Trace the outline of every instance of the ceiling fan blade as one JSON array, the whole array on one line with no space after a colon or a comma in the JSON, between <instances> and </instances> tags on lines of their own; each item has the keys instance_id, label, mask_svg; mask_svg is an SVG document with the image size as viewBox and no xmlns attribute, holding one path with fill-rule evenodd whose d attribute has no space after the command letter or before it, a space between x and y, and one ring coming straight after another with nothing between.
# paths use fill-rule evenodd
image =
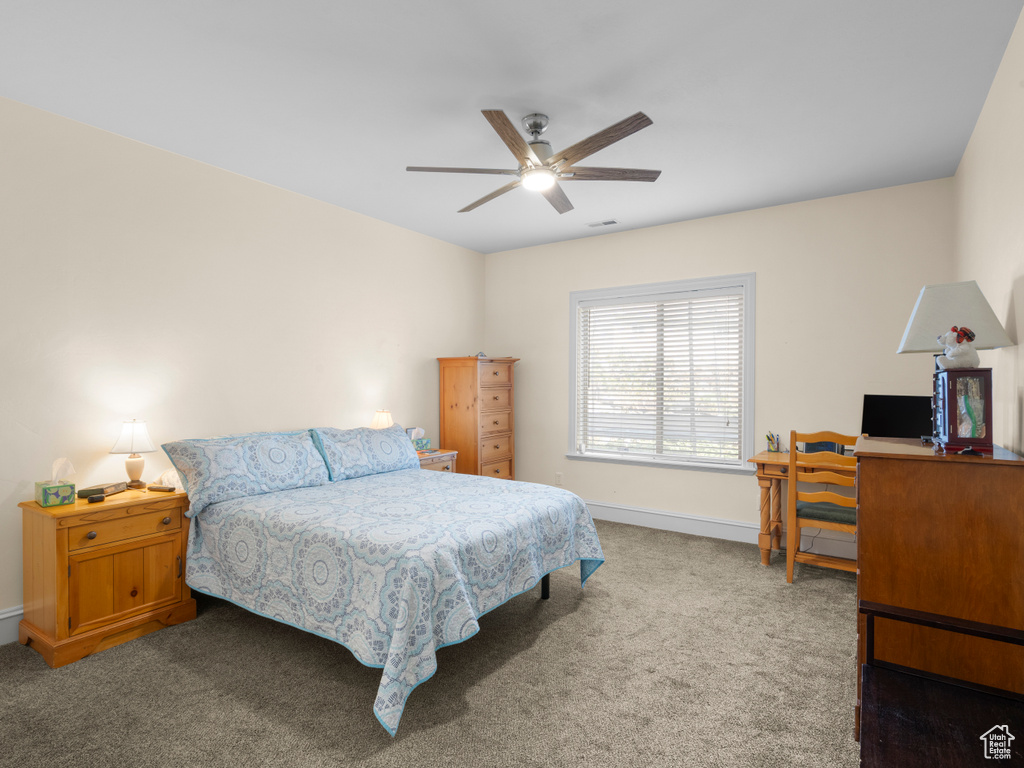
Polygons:
<instances>
[{"instance_id":1,"label":"ceiling fan blade","mask_svg":"<svg viewBox=\"0 0 1024 768\"><path fill-rule=\"evenodd\" d=\"M654 122L642 112L638 112L631 116L555 154L549 161L548 165L560 163L564 166L570 166L588 156L648 126Z\"/></svg>"},{"instance_id":2,"label":"ceiling fan blade","mask_svg":"<svg viewBox=\"0 0 1024 768\"><path fill-rule=\"evenodd\" d=\"M474 202L459 210L458 212L468 212L493 199L519 186L521 182L517 180L506 185L494 191Z\"/></svg>"},{"instance_id":3,"label":"ceiling fan blade","mask_svg":"<svg viewBox=\"0 0 1024 768\"><path fill-rule=\"evenodd\" d=\"M542 165L536 155L504 112L500 110L482 110L482 113L512 153L522 167L528 167Z\"/></svg>"},{"instance_id":4,"label":"ceiling fan blade","mask_svg":"<svg viewBox=\"0 0 1024 768\"><path fill-rule=\"evenodd\" d=\"M563 214L573 209L574 207L569 200L560 186L557 183L549 189L540 192L549 201L559 214Z\"/></svg>"},{"instance_id":5,"label":"ceiling fan blade","mask_svg":"<svg viewBox=\"0 0 1024 768\"><path fill-rule=\"evenodd\" d=\"M514 170L494 169L465 168L447 167L427 167L409 166L405 170L416 172L431 172L454 173L487 174L517 175L518 171Z\"/></svg>"},{"instance_id":6,"label":"ceiling fan blade","mask_svg":"<svg viewBox=\"0 0 1024 768\"><path fill-rule=\"evenodd\" d=\"M661 170L653 170L621 168L583 167L568 167L563 169L559 177L561 181L572 180L601 180L624 181L636 181L653 182L660 176Z\"/></svg>"}]
</instances>

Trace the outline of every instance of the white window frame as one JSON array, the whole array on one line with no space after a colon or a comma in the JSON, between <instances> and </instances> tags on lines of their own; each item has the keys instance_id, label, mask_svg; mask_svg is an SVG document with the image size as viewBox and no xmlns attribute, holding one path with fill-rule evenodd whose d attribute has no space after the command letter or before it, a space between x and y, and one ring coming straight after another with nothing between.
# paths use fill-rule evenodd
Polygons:
<instances>
[{"instance_id":1,"label":"white window frame","mask_svg":"<svg viewBox=\"0 0 1024 768\"><path fill-rule=\"evenodd\" d=\"M569 417L568 446L567 458L638 465L750 473L754 468L747 462L754 454L754 423L755 297L756 289L755 272L732 275L600 289L575 291L570 293ZM578 330L580 304L612 303L619 299L623 304L684 294L719 293L724 290L740 292L743 301L741 403L740 459L715 458L697 459L665 458L653 455L633 456L623 453L586 453L579 450L577 444L577 406Z\"/></svg>"}]
</instances>

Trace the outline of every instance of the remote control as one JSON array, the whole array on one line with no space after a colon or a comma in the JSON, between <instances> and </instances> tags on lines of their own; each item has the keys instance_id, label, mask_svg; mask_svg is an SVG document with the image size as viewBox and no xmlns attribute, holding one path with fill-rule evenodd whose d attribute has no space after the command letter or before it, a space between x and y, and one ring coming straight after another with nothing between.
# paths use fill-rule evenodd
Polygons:
<instances>
[{"instance_id":1,"label":"remote control","mask_svg":"<svg viewBox=\"0 0 1024 768\"><path fill-rule=\"evenodd\" d=\"M88 503L94 503L101 502L105 500L106 496L105 494L95 494L87 497Z\"/></svg>"},{"instance_id":2,"label":"remote control","mask_svg":"<svg viewBox=\"0 0 1024 768\"><path fill-rule=\"evenodd\" d=\"M151 491L166 492L173 492L177 489L173 486L157 485L149 485L147 489Z\"/></svg>"}]
</instances>

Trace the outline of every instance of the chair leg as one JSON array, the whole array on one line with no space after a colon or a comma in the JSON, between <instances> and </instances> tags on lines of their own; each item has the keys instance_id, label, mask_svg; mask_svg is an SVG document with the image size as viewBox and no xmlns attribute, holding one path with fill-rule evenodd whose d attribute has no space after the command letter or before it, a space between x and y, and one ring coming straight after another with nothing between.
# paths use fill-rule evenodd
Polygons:
<instances>
[{"instance_id":1,"label":"chair leg","mask_svg":"<svg viewBox=\"0 0 1024 768\"><path fill-rule=\"evenodd\" d=\"M787 526L787 550L786 554L787 570L787 582L792 584L794 575L795 555L799 546L799 527L794 520L789 520Z\"/></svg>"}]
</instances>

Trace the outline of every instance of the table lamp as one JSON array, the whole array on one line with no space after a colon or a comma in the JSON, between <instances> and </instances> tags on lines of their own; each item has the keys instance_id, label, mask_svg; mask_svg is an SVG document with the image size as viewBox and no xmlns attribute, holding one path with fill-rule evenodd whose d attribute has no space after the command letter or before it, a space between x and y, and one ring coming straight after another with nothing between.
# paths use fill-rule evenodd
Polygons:
<instances>
[{"instance_id":1,"label":"table lamp","mask_svg":"<svg viewBox=\"0 0 1024 768\"><path fill-rule=\"evenodd\" d=\"M936 371L933 375L933 440L937 449L970 452L992 453L992 410L991 369L976 368L977 356L967 365L952 363L953 357L937 358L946 349L939 338L951 330L966 332L965 338L972 342L974 349L984 350L1013 345L1011 340L974 280L956 283L927 285L922 288L906 328L897 353L927 352L936 355Z\"/></svg>"},{"instance_id":2,"label":"table lamp","mask_svg":"<svg viewBox=\"0 0 1024 768\"><path fill-rule=\"evenodd\" d=\"M146 422L134 420L123 422L121 433L115 444L110 451L111 454L130 454L125 463L127 473L129 478L128 487L138 489L146 488L147 484L140 479L144 466L144 460L140 454L156 450L148 434Z\"/></svg>"},{"instance_id":3,"label":"table lamp","mask_svg":"<svg viewBox=\"0 0 1024 768\"><path fill-rule=\"evenodd\" d=\"M371 423L371 428L376 429L384 429L392 426L394 422L389 410L377 410Z\"/></svg>"},{"instance_id":4,"label":"table lamp","mask_svg":"<svg viewBox=\"0 0 1024 768\"><path fill-rule=\"evenodd\" d=\"M897 353L927 352L935 354L942 353L944 348L937 337L954 326L970 328L975 333L974 348L984 350L1014 345L975 281L965 282L931 285L926 285L922 288L906 328Z\"/></svg>"}]
</instances>

